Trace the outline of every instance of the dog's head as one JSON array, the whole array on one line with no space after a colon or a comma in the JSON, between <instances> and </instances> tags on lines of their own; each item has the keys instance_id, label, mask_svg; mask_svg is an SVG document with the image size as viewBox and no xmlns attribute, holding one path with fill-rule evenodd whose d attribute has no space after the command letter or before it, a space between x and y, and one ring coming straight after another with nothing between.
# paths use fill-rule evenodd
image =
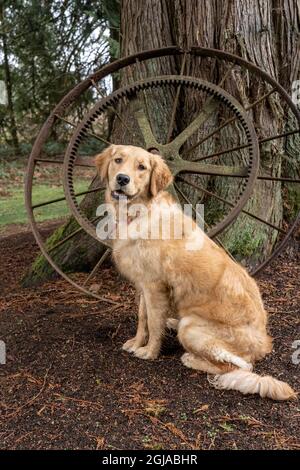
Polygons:
<instances>
[{"instance_id":1,"label":"dog's head","mask_svg":"<svg viewBox=\"0 0 300 470\"><path fill-rule=\"evenodd\" d=\"M110 196L116 200L123 199L132 200L138 197L147 198L155 197L159 192L167 188L171 183L173 179L172 175L168 167L161 157L148 152L139 147L123 145L111 145L100 154L95 157L95 163L99 174L102 181L106 183Z\"/></svg>"}]
</instances>

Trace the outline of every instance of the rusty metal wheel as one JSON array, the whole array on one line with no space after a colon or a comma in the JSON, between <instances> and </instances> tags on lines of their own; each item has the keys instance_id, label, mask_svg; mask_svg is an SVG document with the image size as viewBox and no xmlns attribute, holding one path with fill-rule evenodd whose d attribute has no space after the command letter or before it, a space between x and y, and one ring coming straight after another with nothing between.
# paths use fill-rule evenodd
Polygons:
<instances>
[{"instance_id":1,"label":"rusty metal wheel","mask_svg":"<svg viewBox=\"0 0 300 470\"><path fill-rule=\"evenodd\" d=\"M150 151L157 151L167 162L175 178L173 192L183 202L191 202L182 187L182 182L192 186L193 181L184 180L183 175L188 175L194 179L202 175L218 180L233 178L239 181L238 190L232 199L232 206L224 206L224 210L215 220L213 226L206 226L209 236L214 237L230 224L240 212L251 194L257 175L259 163L259 154L256 134L252 124L246 113L236 100L219 87L199 79L187 77L168 76L145 79L116 91L96 104L75 129L66 152L64 163L64 187L67 200L72 211L81 226L92 236L97 239L95 225L80 208L80 201L75 191L74 182L76 171L76 164L81 152L81 146L92 131L92 127L97 125L97 121L104 121L106 111L113 107L118 109L122 104L126 107L133 107L133 116L130 124L132 128L127 137L126 144L134 144L138 136L140 141L140 146ZM196 116L193 116L189 125L171 141L165 144L158 142L152 131L150 121L139 95L145 92L162 88L174 89L174 95L179 86L183 92L193 89L204 95L206 100ZM195 132L221 105L232 120L236 122L239 127L245 147L242 157L239 155L231 166L221 163L213 164L201 163L184 159L184 145ZM199 199L201 195L201 190L195 189ZM89 164L87 157L84 161ZM89 163L93 167L93 162Z\"/></svg>"},{"instance_id":2,"label":"rusty metal wheel","mask_svg":"<svg viewBox=\"0 0 300 470\"><path fill-rule=\"evenodd\" d=\"M103 300L101 296L91 292L87 286L110 252L105 252L90 274L86 274L84 278L67 274L53 261L55 249L85 230L94 238L96 218L95 214L82 214L80 207L81 198L88 193L102 194L95 181L90 188L90 182L94 175L90 157L110 143L102 130L108 127L112 116L123 126L122 140L114 143L130 143L161 152L176 176L174 188L181 201L203 202L210 207L209 201L214 201L215 212L209 213L209 226L205 227L211 237L231 251L228 239L232 225L246 218L268 229L269 236L276 240L273 249L257 262L251 272L256 273L280 252L296 229L299 219L297 214L290 215L288 221L279 226L271 219L264 219L248 208L255 193L255 188L263 181L270 181L270 190L279 184L282 196L291 188L299 188L299 150L295 142L300 136L300 113L284 89L269 75L254 65L234 55L217 50L195 47L185 52L176 46L157 50L143 52L117 61L102 68L72 90L55 108L41 130L31 153L26 180L25 201L32 229L43 254L56 270L81 291ZM285 174L286 168L276 168L276 174L266 174L264 168L259 165L256 136L251 123L252 112L265 104L271 107L273 94L278 96L286 113L292 116L293 126L273 135L265 135L262 129L255 128L260 149L275 142L284 142L284 148L288 150L290 171ZM66 203L66 210L75 215L80 224L75 230L49 250L39 232L37 214L49 205ZM157 128L146 104L152 99L158 99L155 93L158 88L166 89L172 99L168 114L170 118L164 138L157 137L153 129ZM64 186L65 195L44 201L35 201L33 197L33 186L36 171L46 173L52 170ZM240 70L260 81L261 95L251 99L235 99L226 91L234 74ZM58 158L44 156L44 147L52 131L63 125L69 140L66 154ZM198 95L201 108L196 106L185 129L180 129L175 121L176 110L180 103L181 96L188 92ZM192 61L201 61L203 68L218 64L225 71L218 83L213 84L192 75ZM176 62L179 71L177 76L157 76L155 71L162 70L164 61ZM238 130L234 144L226 139L226 129L231 126ZM120 83L120 76L129 77L128 84L111 93L112 83ZM221 182L226 179L232 182L232 191L224 196ZM219 123L213 127L207 125L213 113L219 113ZM208 153L206 143L214 139L219 146L216 150ZM84 97L88 94L94 103L91 109L84 109ZM87 156L86 145L87 139L95 145ZM131 111L130 119L122 114L127 106ZM195 191L196 197L191 201L191 188ZM79 184L83 178L86 182L85 187ZM139 103L133 111L132 102Z\"/></svg>"}]
</instances>

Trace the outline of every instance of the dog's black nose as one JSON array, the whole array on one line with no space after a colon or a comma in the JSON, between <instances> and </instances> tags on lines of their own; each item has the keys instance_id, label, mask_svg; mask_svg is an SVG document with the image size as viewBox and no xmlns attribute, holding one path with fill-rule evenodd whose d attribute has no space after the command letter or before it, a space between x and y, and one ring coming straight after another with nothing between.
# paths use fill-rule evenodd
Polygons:
<instances>
[{"instance_id":1,"label":"dog's black nose","mask_svg":"<svg viewBox=\"0 0 300 470\"><path fill-rule=\"evenodd\" d=\"M130 177L128 175L122 174L118 174L116 178L117 182L120 186L123 186L127 185L130 181Z\"/></svg>"}]
</instances>

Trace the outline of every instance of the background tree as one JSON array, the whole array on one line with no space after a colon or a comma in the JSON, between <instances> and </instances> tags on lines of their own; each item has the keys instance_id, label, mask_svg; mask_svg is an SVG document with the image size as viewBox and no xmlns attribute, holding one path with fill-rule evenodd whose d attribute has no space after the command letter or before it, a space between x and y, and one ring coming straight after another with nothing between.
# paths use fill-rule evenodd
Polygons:
<instances>
[{"instance_id":1,"label":"background tree","mask_svg":"<svg viewBox=\"0 0 300 470\"><path fill-rule=\"evenodd\" d=\"M27 1L19 0L15 1L5 0L1 2L0 17L0 32L2 43L0 50L0 78L5 78L8 95L8 110L2 109L0 116L0 124L1 128L0 143L4 144L7 135L11 135L12 149L8 145L1 150L3 156L20 152L28 154L37 132L43 122L60 99L74 86L94 70L100 67L109 60L109 51L113 46L107 33L107 1L71 0L60 1L56 0L44 1L31 0ZM47 148L48 153L58 153L64 151L64 132L58 135L54 135ZM89 96L76 110L79 118L93 97Z\"/></svg>"},{"instance_id":2,"label":"background tree","mask_svg":"<svg viewBox=\"0 0 300 470\"><path fill-rule=\"evenodd\" d=\"M5 85L6 85L7 97L8 119L12 145L14 152L17 153L19 149L19 144L18 139L16 122L14 106L13 102L12 83L11 69L9 61L8 43L7 38L7 34L5 30L6 23L5 18L5 11L3 5L4 4L0 4L0 22L3 28L1 35L3 51L3 73Z\"/></svg>"},{"instance_id":3,"label":"background tree","mask_svg":"<svg viewBox=\"0 0 300 470\"><path fill-rule=\"evenodd\" d=\"M75 238L71 238L69 242L56 249L55 250L54 258L58 265L64 270L73 272L87 269L92 267L103 251L103 247L100 243L96 243L90 236L83 231ZM119 0L104 0L101 2L95 2L101 7L98 15L104 30L100 36L103 40L103 34L105 34L103 42L105 47L100 54L100 58L94 53L95 59L103 65L106 62L114 60L119 54L119 27L120 5ZM24 285L31 285L52 277L57 274L41 254L37 258L25 276L23 282ZM56 244L62 239L67 237L80 227L77 222L72 216L65 224L56 231L47 241L47 245L49 249ZM82 207L85 213L94 215L95 209L99 203L97 193L89 195L91 197L85 197L82 203ZM93 2L89 2L89 13L93 10ZM88 150L90 154L93 150L89 147ZM87 104L92 102L92 96L91 98ZM95 185L100 184L96 180ZM115 82L113 85L118 86ZM113 124L110 122L109 127ZM109 134L104 137L108 138Z\"/></svg>"}]
</instances>

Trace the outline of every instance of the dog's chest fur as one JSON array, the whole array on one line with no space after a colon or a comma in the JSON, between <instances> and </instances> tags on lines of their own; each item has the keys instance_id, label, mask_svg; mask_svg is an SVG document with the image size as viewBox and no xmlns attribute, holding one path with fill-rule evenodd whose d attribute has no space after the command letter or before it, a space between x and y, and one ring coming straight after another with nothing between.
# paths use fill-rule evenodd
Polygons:
<instances>
[{"instance_id":1,"label":"dog's chest fur","mask_svg":"<svg viewBox=\"0 0 300 470\"><path fill-rule=\"evenodd\" d=\"M116 240L114 244L113 257L117 267L121 273L137 286L148 282L152 282L157 280L161 280L161 272L160 253L159 246L154 241L148 240L140 240Z\"/></svg>"}]
</instances>

